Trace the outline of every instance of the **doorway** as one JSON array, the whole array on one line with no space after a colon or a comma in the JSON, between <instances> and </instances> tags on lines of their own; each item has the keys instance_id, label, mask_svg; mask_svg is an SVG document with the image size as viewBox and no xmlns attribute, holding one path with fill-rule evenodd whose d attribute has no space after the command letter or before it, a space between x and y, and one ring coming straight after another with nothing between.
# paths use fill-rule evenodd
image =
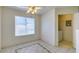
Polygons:
<instances>
[{"instance_id":1,"label":"doorway","mask_svg":"<svg viewBox=\"0 0 79 59\"><path fill-rule=\"evenodd\" d=\"M63 15L58 15L58 46L62 48L73 48L73 29L72 26L73 28L72 24L73 16L72 14L65 14Z\"/></svg>"}]
</instances>

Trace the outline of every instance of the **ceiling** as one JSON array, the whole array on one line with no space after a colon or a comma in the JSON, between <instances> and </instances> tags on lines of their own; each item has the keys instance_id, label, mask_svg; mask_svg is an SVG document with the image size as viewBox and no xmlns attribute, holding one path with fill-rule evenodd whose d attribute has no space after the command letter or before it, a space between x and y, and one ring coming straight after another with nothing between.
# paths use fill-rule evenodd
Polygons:
<instances>
[{"instance_id":1,"label":"ceiling","mask_svg":"<svg viewBox=\"0 0 79 59\"><path fill-rule=\"evenodd\" d=\"M41 15L50 10L55 7L49 6L50 7L46 6L41 6L41 9L36 13L40 15ZM29 7L25 6L9 6L7 7L12 8L17 10L24 11L24 12L28 10L26 9Z\"/></svg>"},{"instance_id":2,"label":"ceiling","mask_svg":"<svg viewBox=\"0 0 79 59\"><path fill-rule=\"evenodd\" d=\"M53 8L61 8L70 7L72 6L39 6L42 8L36 13L39 15L41 15L45 13ZM11 8L25 12L26 10L27 12L27 8L29 7L25 6L9 6L7 7Z\"/></svg>"}]
</instances>

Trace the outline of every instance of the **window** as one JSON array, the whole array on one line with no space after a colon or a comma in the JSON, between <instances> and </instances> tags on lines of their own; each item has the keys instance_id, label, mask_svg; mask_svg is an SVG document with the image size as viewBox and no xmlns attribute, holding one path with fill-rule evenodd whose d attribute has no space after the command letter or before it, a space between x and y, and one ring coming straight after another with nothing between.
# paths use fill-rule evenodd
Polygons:
<instances>
[{"instance_id":1,"label":"window","mask_svg":"<svg viewBox=\"0 0 79 59\"><path fill-rule=\"evenodd\" d=\"M26 17L15 16L15 36L27 35L31 34L35 34L35 19L34 18L30 18Z\"/></svg>"}]
</instances>

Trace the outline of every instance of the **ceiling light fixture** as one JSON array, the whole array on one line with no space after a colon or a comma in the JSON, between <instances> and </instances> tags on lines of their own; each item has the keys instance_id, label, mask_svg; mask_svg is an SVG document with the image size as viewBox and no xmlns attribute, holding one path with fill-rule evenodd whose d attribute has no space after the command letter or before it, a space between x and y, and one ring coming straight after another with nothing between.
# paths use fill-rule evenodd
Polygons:
<instances>
[{"instance_id":1,"label":"ceiling light fixture","mask_svg":"<svg viewBox=\"0 0 79 59\"><path fill-rule=\"evenodd\" d=\"M41 9L41 7L35 6L29 6L27 10L27 13L36 14L39 9Z\"/></svg>"}]
</instances>

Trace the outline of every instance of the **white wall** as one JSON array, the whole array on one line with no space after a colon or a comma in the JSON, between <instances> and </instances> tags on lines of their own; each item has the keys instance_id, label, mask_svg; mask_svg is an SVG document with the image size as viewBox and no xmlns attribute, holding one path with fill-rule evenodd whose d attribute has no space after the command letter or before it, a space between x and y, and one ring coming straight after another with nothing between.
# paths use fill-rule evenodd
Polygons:
<instances>
[{"instance_id":1,"label":"white wall","mask_svg":"<svg viewBox=\"0 0 79 59\"><path fill-rule=\"evenodd\" d=\"M66 14L73 14L77 12L78 12L78 7L74 6L76 7L64 7L58 8L56 9L56 13L61 15Z\"/></svg>"},{"instance_id":2,"label":"white wall","mask_svg":"<svg viewBox=\"0 0 79 59\"><path fill-rule=\"evenodd\" d=\"M1 14L2 9L1 8L3 7L0 7L0 51L1 49L1 20L2 12Z\"/></svg>"},{"instance_id":3,"label":"white wall","mask_svg":"<svg viewBox=\"0 0 79 59\"><path fill-rule=\"evenodd\" d=\"M36 34L35 35L31 35L25 36L15 37L15 16L25 16L25 13L21 12L22 11L15 10L5 7L3 7L2 14L3 18L2 16L2 48L8 47L11 46L18 44L24 43L34 40L40 39L40 38L39 34L40 36L39 32L40 34L40 28L39 30L40 25L39 27L40 21L39 23L40 18L38 15L36 18L36 29L35 27L36 31Z\"/></svg>"},{"instance_id":4,"label":"white wall","mask_svg":"<svg viewBox=\"0 0 79 59\"><path fill-rule=\"evenodd\" d=\"M42 15L41 20L41 36L43 41L48 42L46 43L53 45L51 46L55 46L55 9L53 9L51 10L46 13Z\"/></svg>"},{"instance_id":5,"label":"white wall","mask_svg":"<svg viewBox=\"0 0 79 59\"><path fill-rule=\"evenodd\" d=\"M65 8L60 8L56 9L56 17L59 17L57 16L59 15L69 14L73 14L73 15L78 12L78 7L63 7ZM75 30L74 30L76 26L74 22L76 21L74 21L75 19L74 17L72 22L74 23L72 23L73 29L73 45L75 49L76 47L76 38L74 34L75 34ZM56 23L58 23L58 18L57 18L57 22ZM59 36L57 34L59 33L56 33L57 36L55 37ZM59 24L57 24L57 25L58 25ZM56 28L57 28L57 27L56 26ZM58 41L58 40L57 39L57 41Z\"/></svg>"},{"instance_id":6,"label":"white wall","mask_svg":"<svg viewBox=\"0 0 79 59\"><path fill-rule=\"evenodd\" d=\"M56 45L58 45L58 15L70 14L74 14L73 15L78 12L78 7L61 7L63 8L59 8L53 9L46 13L42 15L42 19L41 20L42 23L41 28L41 34L42 40L43 40L48 43L55 46ZM76 40L74 34L75 31L74 30L75 26L74 21L75 20L74 17L72 22L74 23L72 23L73 29L72 28L73 32L73 44L76 49Z\"/></svg>"}]
</instances>

